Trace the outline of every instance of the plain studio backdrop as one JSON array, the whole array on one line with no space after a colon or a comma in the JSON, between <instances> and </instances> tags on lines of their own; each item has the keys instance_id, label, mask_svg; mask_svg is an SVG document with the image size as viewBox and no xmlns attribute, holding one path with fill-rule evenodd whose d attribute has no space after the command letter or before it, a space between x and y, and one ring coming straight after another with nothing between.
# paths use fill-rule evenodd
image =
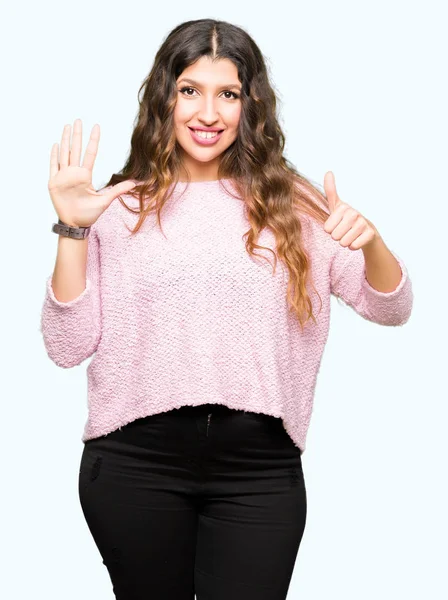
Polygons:
<instances>
[{"instance_id":1,"label":"plain studio backdrop","mask_svg":"<svg viewBox=\"0 0 448 600\"><path fill-rule=\"evenodd\" d=\"M115 5L104 1L74 2L3 2L1 7L2 105L1 115L2 215L1 255L2 259L2 408L1 463L2 598L16 600L44 597L48 600L111 599L110 579L86 525L78 499L78 471L82 449L81 434L87 415L86 361L73 369L58 368L46 355L39 326L46 281L54 266L58 238L50 229L57 218L47 190L51 144L59 142L64 124L83 119L83 155L93 124L100 123L101 139L92 182L97 189L122 167L129 147L139 85L151 68L156 51L170 30L183 21L209 17L229 21L246 29L263 51L279 101L279 119L287 138L286 155L303 175L322 186L325 173L332 169L340 197L373 222L389 247L404 259L413 283L414 307L409 322L402 327L385 327L367 321L333 297L330 332L321 365L303 465L308 497L307 521L287 599L382 600L447 599L447 350L447 135L447 5L443 2L315 0L306 2L173 2L162 4L132 1Z\"/></svg>"}]
</instances>

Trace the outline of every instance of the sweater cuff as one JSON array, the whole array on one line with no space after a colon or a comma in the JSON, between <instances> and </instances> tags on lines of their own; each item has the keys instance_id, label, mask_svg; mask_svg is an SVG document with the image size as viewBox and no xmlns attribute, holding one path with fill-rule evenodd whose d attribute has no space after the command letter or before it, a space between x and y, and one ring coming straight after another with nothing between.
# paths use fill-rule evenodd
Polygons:
<instances>
[{"instance_id":1,"label":"sweater cuff","mask_svg":"<svg viewBox=\"0 0 448 600\"><path fill-rule=\"evenodd\" d=\"M48 296L52 303L62 308L69 308L76 305L81 302L84 297L88 294L91 288L91 281L87 276L86 281L86 286L84 290L75 298L67 302L62 302L55 297L54 292L52 286L52 279L53 275L50 275L47 279L47 288Z\"/></svg>"},{"instance_id":2,"label":"sweater cuff","mask_svg":"<svg viewBox=\"0 0 448 600\"><path fill-rule=\"evenodd\" d=\"M378 290L370 285L366 277L365 267L364 272L363 287L366 292L372 296L376 297L380 299L389 297L393 298L398 295L399 295L402 289L405 285L409 278L408 270L407 270L406 266L402 260L394 251L390 250L396 259L400 266L402 272L402 276L400 281L396 288L389 292L383 292Z\"/></svg>"}]
</instances>

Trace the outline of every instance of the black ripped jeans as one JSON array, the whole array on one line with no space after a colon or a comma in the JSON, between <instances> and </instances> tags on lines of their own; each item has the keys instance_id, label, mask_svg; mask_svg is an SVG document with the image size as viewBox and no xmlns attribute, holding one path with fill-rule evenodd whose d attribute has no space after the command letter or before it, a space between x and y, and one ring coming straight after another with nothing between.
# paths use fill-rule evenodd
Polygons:
<instances>
[{"instance_id":1,"label":"black ripped jeans","mask_svg":"<svg viewBox=\"0 0 448 600\"><path fill-rule=\"evenodd\" d=\"M221 600L282 600L286 598L300 543L305 529L307 507L305 486L300 452L287 433L280 418L236 410L217 404L206 404L198 406L188 406L136 420L105 436L86 441L82 455L79 476L79 498L88 527L110 576L115 597L119 600Z\"/></svg>"}]
</instances>

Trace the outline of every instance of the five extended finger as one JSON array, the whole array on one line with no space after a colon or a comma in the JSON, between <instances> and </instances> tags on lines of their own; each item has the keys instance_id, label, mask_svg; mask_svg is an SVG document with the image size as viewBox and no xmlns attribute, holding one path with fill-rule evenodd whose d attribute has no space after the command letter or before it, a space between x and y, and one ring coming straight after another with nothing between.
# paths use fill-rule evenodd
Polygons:
<instances>
[{"instance_id":1,"label":"five extended finger","mask_svg":"<svg viewBox=\"0 0 448 600\"><path fill-rule=\"evenodd\" d=\"M61 169L68 166L69 161L70 147L71 125L65 125L63 131L61 140L60 151L60 157L59 161Z\"/></svg>"},{"instance_id":2,"label":"five extended finger","mask_svg":"<svg viewBox=\"0 0 448 600\"><path fill-rule=\"evenodd\" d=\"M70 154L70 158L69 162L70 166L80 166L80 161L82 145L82 123L80 119L76 119L74 122L74 128L72 140L72 144Z\"/></svg>"},{"instance_id":3,"label":"five extended finger","mask_svg":"<svg viewBox=\"0 0 448 600\"><path fill-rule=\"evenodd\" d=\"M100 128L98 124L95 124L92 129L89 141L87 145L82 166L92 171L97 154L100 136Z\"/></svg>"},{"instance_id":4,"label":"five extended finger","mask_svg":"<svg viewBox=\"0 0 448 600\"><path fill-rule=\"evenodd\" d=\"M52 179L57 173L59 169L59 163L58 159L59 147L58 143L54 143L51 150L50 163L50 179Z\"/></svg>"}]
</instances>

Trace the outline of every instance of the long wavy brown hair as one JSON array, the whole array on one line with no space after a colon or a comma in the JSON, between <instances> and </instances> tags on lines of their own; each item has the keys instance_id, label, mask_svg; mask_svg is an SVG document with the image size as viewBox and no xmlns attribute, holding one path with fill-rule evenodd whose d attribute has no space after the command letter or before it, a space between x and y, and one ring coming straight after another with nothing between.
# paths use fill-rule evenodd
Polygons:
<instances>
[{"instance_id":1,"label":"long wavy brown hair","mask_svg":"<svg viewBox=\"0 0 448 600\"><path fill-rule=\"evenodd\" d=\"M139 210L132 209L119 197L120 202L130 211L140 215L132 234L137 233L149 212L156 210L158 224L161 229L160 213L181 173L181 155L173 126L173 113L177 98L177 79L184 70L205 55L213 60L228 59L235 64L241 84L241 112L236 140L221 154L217 179L231 179L238 195L244 202L250 229L244 234L246 251L253 256L255 247L267 249L274 254L274 274L278 256L288 268L287 302L291 311L296 313L301 327L311 318L316 323L306 285L308 278L313 286L310 260L303 246L300 213L323 223L330 213L325 194L301 173L283 156L285 137L277 118L277 102L262 53L252 38L241 28L227 22L213 19L199 19L181 23L168 34L157 53L151 70L138 91L139 109L132 135L129 156L122 170L112 175L105 188L130 179L139 183L129 194L139 199ZM257 244L259 234L265 226L273 232L276 242L276 251Z\"/></svg>"}]
</instances>

